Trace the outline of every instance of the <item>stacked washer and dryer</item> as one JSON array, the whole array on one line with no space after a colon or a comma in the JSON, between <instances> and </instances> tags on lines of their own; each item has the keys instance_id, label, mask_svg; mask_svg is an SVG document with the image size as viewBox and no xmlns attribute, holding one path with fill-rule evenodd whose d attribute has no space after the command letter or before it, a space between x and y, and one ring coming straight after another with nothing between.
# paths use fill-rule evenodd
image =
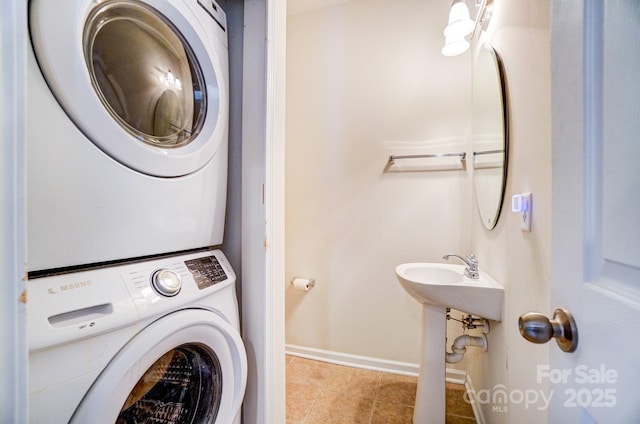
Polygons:
<instances>
[{"instance_id":1,"label":"stacked washer and dryer","mask_svg":"<svg viewBox=\"0 0 640 424\"><path fill-rule=\"evenodd\" d=\"M225 13L213 0L30 0L29 26L32 49L28 57L27 216L29 395L30 422L125 423L133 422L238 424L247 375L246 353L240 335L234 271L221 250L226 204L229 94L228 89L228 39Z\"/></svg>"}]
</instances>

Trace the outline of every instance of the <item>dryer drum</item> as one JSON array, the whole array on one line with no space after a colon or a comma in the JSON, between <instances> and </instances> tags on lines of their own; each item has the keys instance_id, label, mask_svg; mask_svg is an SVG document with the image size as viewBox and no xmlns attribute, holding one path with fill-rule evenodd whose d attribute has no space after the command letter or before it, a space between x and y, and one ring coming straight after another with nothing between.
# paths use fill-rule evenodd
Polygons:
<instances>
[{"instance_id":1,"label":"dryer drum","mask_svg":"<svg viewBox=\"0 0 640 424\"><path fill-rule=\"evenodd\" d=\"M104 2L95 8L87 20L84 33L84 46L85 58L93 86L105 108L122 127L135 137L149 144L164 147L175 147L189 143L200 131L204 122L207 95L201 68L193 51L178 29L158 11L141 2L114 0Z\"/></svg>"},{"instance_id":2,"label":"dryer drum","mask_svg":"<svg viewBox=\"0 0 640 424\"><path fill-rule=\"evenodd\" d=\"M168 352L157 360L143 375L129 395L116 420L116 424L135 423L173 424L194 423L213 423L219 410L223 384L221 367L216 355L209 350L197 345L183 345Z\"/></svg>"},{"instance_id":3,"label":"dryer drum","mask_svg":"<svg viewBox=\"0 0 640 424\"><path fill-rule=\"evenodd\" d=\"M149 176L174 178L193 174L208 166L217 155L226 164L229 119L228 42L224 12L208 0L29 0L29 27L33 52L30 56L29 92L31 96L28 113L36 118L30 121L30 150L55 151L56 157L64 158L65 169L75 166L65 154L79 155L77 162L97 162L107 169L106 158L90 158L84 145L89 142L115 161L133 170ZM59 172L51 166L44 169L51 173ZM117 171L103 169L110 176Z\"/></svg>"}]
</instances>

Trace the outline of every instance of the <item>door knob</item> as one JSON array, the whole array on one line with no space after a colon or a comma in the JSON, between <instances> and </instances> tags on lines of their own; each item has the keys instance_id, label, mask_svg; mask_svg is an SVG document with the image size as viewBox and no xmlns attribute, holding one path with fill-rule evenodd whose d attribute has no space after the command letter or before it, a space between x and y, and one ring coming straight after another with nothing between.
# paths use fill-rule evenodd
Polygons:
<instances>
[{"instance_id":1,"label":"door knob","mask_svg":"<svg viewBox=\"0 0 640 424\"><path fill-rule=\"evenodd\" d=\"M575 321L570 313L566 310L562 308L557 308L554 313L553 319L548 319L545 315L535 312L526 313L519 318L519 326L520 334L527 340L531 342L540 344L548 342L551 338L555 338L557 343L562 350L566 352L575 352L578 342L578 333Z\"/></svg>"}]
</instances>

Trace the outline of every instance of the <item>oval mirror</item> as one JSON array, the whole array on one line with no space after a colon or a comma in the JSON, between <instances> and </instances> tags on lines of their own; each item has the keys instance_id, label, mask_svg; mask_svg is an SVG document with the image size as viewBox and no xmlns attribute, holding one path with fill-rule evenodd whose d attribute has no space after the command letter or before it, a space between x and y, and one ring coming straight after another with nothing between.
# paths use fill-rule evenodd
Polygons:
<instances>
[{"instance_id":1,"label":"oval mirror","mask_svg":"<svg viewBox=\"0 0 640 424\"><path fill-rule=\"evenodd\" d=\"M505 94L505 82L502 62L491 45L485 44L480 47L477 55L473 73L472 98L472 141L474 178L476 198L481 218L486 228L490 230L496 226L502 207L506 183L508 150L507 105Z\"/></svg>"}]
</instances>

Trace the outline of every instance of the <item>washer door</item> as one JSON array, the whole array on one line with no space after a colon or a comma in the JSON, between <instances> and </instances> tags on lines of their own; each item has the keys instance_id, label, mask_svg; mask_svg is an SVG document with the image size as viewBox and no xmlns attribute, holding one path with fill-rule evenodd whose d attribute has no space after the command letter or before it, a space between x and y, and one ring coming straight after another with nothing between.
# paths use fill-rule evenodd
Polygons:
<instances>
[{"instance_id":1,"label":"washer door","mask_svg":"<svg viewBox=\"0 0 640 424\"><path fill-rule=\"evenodd\" d=\"M91 387L71 419L70 423L126 423L139 422L168 423L205 423L228 424L233 423L239 415L246 384L247 370L246 353L238 332L222 318L213 312L197 309L179 311L159 319L140 332L114 357Z\"/></svg>"},{"instance_id":2,"label":"washer door","mask_svg":"<svg viewBox=\"0 0 640 424\"><path fill-rule=\"evenodd\" d=\"M98 147L120 163L145 174L164 177L182 176L196 171L208 163L226 137L228 100L225 75L227 71L226 46L219 38L227 36L217 23L201 7L190 8L182 1L152 0L128 0L84 1L80 3L76 0L33 0L30 4L30 28L34 52L44 76L56 99L76 126Z\"/></svg>"}]
</instances>

